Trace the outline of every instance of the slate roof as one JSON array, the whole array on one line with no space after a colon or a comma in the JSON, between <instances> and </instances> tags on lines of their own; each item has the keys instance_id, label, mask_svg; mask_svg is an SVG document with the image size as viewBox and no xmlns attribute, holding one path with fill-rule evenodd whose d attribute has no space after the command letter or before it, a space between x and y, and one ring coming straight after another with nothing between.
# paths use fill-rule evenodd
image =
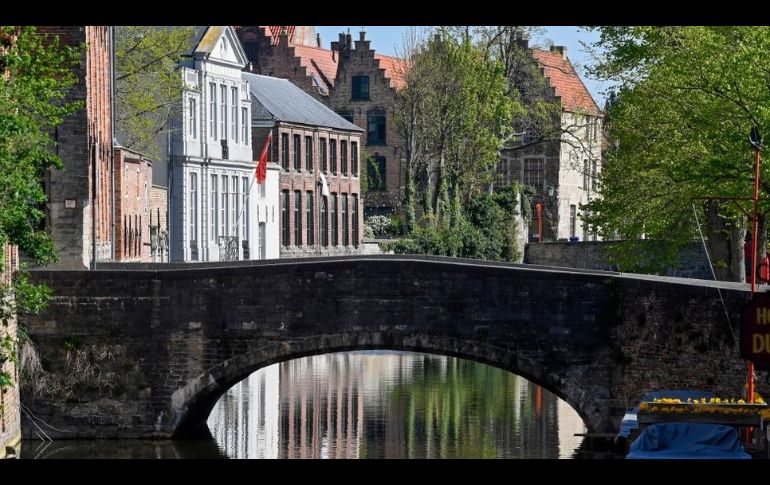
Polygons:
<instances>
[{"instance_id":1,"label":"slate roof","mask_svg":"<svg viewBox=\"0 0 770 485\"><path fill-rule=\"evenodd\" d=\"M545 76L549 78L551 86L555 88L557 96L561 97L563 111L574 112L580 112L600 117L602 113L584 84L574 69L570 61L559 52L547 51L533 48L533 55L545 72Z\"/></svg>"},{"instance_id":2,"label":"slate roof","mask_svg":"<svg viewBox=\"0 0 770 485\"><path fill-rule=\"evenodd\" d=\"M274 120L350 131L363 132L364 130L354 124L349 122L320 102L287 80L268 76L264 76L243 72L241 77L249 83L252 100L258 102L271 114ZM257 120L265 119L260 114L261 110L254 108L252 112L252 119Z\"/></svg>"},{"instance_id":3,"label":"slate roof","mask_svg":"<svg viewBox=\"0 0 770 485\"><path fill-rule=\"evenodd\" d=\"M207 30L208 30L209 26L193 26L194 31L194 35L190 39L191 42L187 51L186 54L190 55L194 54L195 49L201 41Z\"/></svg>"}]
</instances>

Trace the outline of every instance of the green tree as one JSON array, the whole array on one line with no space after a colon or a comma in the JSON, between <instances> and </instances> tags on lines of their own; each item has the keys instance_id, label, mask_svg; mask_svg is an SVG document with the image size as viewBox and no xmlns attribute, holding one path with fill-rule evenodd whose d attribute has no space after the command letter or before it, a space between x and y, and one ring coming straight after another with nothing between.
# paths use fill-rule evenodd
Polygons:
<instances>
[{"instance_id":1,"label":"green tree","mask_svg":"<svg viewBox=\"0 0 770 485\"><path fill-rule=\"evenodd\" d=\"M193 27L177 27L126 26L115 28L115 62L116 76L115 90L116 128L122 145L145 154L151 158L160 157L157 138L171 130L170 120L181 111L182 94L184 82L178 68L180 57L190 49L195 31Z\"/></svg>"},{"instance_id":2,"label":"green tree","mask_svg":"<svg viewBox=\"0 0 770 485\"><path fill-rule=\"evenodd\" d=\"M44 264L56 259L52 240L44 227L46 196L41 181L45 172L52 168L62 168L62 162L56 154L52 131L68 115L83 107L83 102L65 102L67 91L78 81L72 69L79 66L81 50L60 45L58 37L47 38L38 34L33 27L1 26L0 31L0 265L3 261L2 252L6 244L16 245L37 263ZM16 360L16 337L6 331L9 320L21 309L36 311L45 301L48 292L47 288L32 286L24 274L19 274L11 287L0 283L0 368L6 360ZM0 371L0 388L5 389L11 382L9 374Z\"/></svg>"},{"instance_id":3,"label":"green tree","mask_svg":"<svg viewBox=\"0 0 770 485\"><path fill-rule=\"evenodd\" d=\"M407 207L413 206L413 198L422 193L424 213L431 214L436 223L459 224L458 214L463 201L489 181L503 141L511 130L512 101L506 94L507 84L501 63L491 59L475 46L468 35L455 35L450 29L440 28L430 40L417 43L411 50L411 57L407 59L406 87L399 91L396 100L396 124L407 145L407 186L414 178L416 191L408 190ZM407 230L411 229L412 222L407 220Z\"/></svg>"},{"instance_id":4,"label":"green tree","mask_svg":"<svg viewBox=\"0 0 770 485\"><path fill-rule=\"evenodd\" d=\"M617 143L607 154L607 161L600 178L601 199L594 199L586 208L588 225L606 236L616 234L629 241L620 246L618 258L630 264L642 236L665 241L669 248L657 262L659 266L670 265L676 248L698 237L696 215L704 226L718 279L743 281L743 243L747 218L737 204L723 201L693 202L693 198L705 196L738 197L751 196L753 187L753 153L748 144L748 132L755 125L764 133L770 133L770 85L767 80L770 66L766 53L770 47L770 27L599 27L600 39L594 46L604 51L592 74L619 83L619 94L610 110L612 139ZM763 170L761 186L764 198L770 191L770 171Z\"/></svg>"}]
</instances>

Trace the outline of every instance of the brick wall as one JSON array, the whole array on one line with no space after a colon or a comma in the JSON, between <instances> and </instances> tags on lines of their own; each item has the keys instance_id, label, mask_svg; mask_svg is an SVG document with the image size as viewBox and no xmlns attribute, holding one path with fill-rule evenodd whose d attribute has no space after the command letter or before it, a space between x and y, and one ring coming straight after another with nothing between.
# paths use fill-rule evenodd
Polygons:
<instances>
[{"instance_id":1,"label":"brick wall","mask_svg":"<svg viewBox=\"0 0 770 485\"><path fill-rule=\"evenodd\" d=\"M363 205L368 210L391 212L400 208L404 190L403 143L395 128L392 104L395 91L375 57L375 50L370 48L370 42L362 38L355 42L355 49L349 34L340 34L339 42L333 42L331 51L319 48L320 56L330 56L338 66L335 79L330 80L332 86L328 94L321 94L286 35L279 35L275 44L265 34L263 27L243 26L236 29L255 73L287 79L310 95L323 102L336 112L352 114L353 123L365 130L361 137L360 150L362 154L366 151L373 156L382 156L386 160L385 191L369 191L363 198ZM367 131L368 127L368 112L373 109L384 110L386 117L386 145L368 145ZM365 101L352 101L352 79L353 75L368 75L370 99ZM361 175L366 173L366 163L362 156L359 163Z\"/></svg>"},{"instance_id":2,"label":"brick wall","mask_svg":"<svg viewBox=\"0 0 770 485\"><path fill-rule=\"evenodd\" d=\"M249 59L252 63L252 71L258 74L267 75L287 79L306 92L320 101L324 101L325 96L321 95L317 87L315 87L306 67L302 65L300 58L295 55L295 48L289 44L288 35L279 35L275 45L271 44L271 39L265 36L263 26L240 33L241 39L245 39L245 49L253 56Z\"/></svg>"},{"instance_id":3,"label":"brick wall","mask_svg":"<svg viewBox=\"0 0 770 485\"><path fill-rule=\"evenodd\" d=\"M385 158L385 191L367 191L364 202L366 209L377 213L400 209L404 190L404 165L401 158L405 157L402 140L396 129L392 104L396 92L380 64L375 58L375 50L370 48L370 41L366 40L363 31L353 47L350 34L340 34L338 42L332 43L332 50L338 49L339 61L334 87L325 102L336 112L352 115L353 123L365 130L362 139L362 149L372 156L380 156ZM384 111L386 118L385 145L371 145L368 134L368 113L374 110ZM369 77L369 100L352 100L352 76L364 75ZM364 175L367 166L364 160L360 171Z\"/></svg>"},{"instance_id":4,"label":"brick wall","mask_svg":"<svg viewBox=\"0 0 770 485\"><path fill-rule=\"evenodd\" d=\"M0 391L0 406L2 410L0 417L0 460L6 456L6 447L17 449L21 435L20 423L19 390L18 381L14 386L6 391ZM3 253L4 257L2 269L0 276L0 285L9 285L11 281L11 275L18 267L19 256L17 247L5 245ZM4 332L16 336L16 318L11 318L6 327L0 331L0 337ZM9 373L18 380L18 370L12 362L6 362L2 370ZM18 450L15 455L18 456Z\"/></svg>"},{"instance_id":5,"label":"brick wall","mask_svg":"<svg viewBox=\"0 0 770 485\"><path fill-rule=\"evenodd\" d=\"M151 213L150 222L154 225L158 225L158 216L160 220L160 226L162 230L168 230L168 188L154 185L150 189L150 207Z\"/></svg>"},{"instance_id":6,"label":"brick wall","mask_svg":"<svg viewBox=\"0 0 770 485\"><path fill-rule=\"evenodd\" d=\"M60 257L59 268L79 268L88 267L92 258L93 189L96 185L96 247L98 260L110 260L112 251L111 238L112 210L110 192L111 179L110 164L112 142L111 125L110 82L110 51L109 28L105 26L42 26L37 29L45 35L58 35L62 44L74 47L86 46L82 53L80 66L74 70L80 81L69 92L67 99L85 101L85 108L67 117L56 131L57 150L65 169L52 171L46 181L48 197L49 225L56 249ZM94 185L94 163L98 174L98 182Z\"/></svg>"},{"instance_id":7,"label":"brick wall","mask_svg":"<svg viewBox=\"0 0 770 485\"><path fill-rule=\"evenodd\" d=\"M628 270L609 263L608 249L619 243L616 241L584 241L580 242L555 242L533 243L528 244L525 251L524 263L575 268L622 271ZM701 279L713 279L706 255L701 242L694 242L679 251L678 257L678 266L666 270L666 276ZM645 241L646 244L654 245L656 241Z\"/></svg>"},{"instance_id":8,"label":"brick wall","mask_svg":"<svg viewBox=\"0 0 770 485\"><path fill-rule=\"evenodd\" d=\"M351 154L352 142L361 145L361 134L316 127L312 128L280 122L274 132L273 139L272 156L281 166L279 185L280 192L289 191L289 226L290 244L287 248L281 240L281 257L298 257L322 254L348 254L357 252L363 239L363 212L360 199L357 213L358 225L358 241L353 241L352 201L354 196L359 196L360 178L352 173ZM337 229L339 247L333 247L332 240L333 223L330 212L328 218L328 247L321 248L320 198L321 194L319 190L321 165L320 138L327 139L327 170L324 174L329 188L328 208L331 209L333 194L337 194L339 207ZM294 232L295 228L294 208L296 191L302 192L301 214L301 245L296 245ZM309 248L307 232L306 193L313 192L313 227L314 246ZM344 247L342 236L343 221L342 216L342 194L348 194L348 247ZM288 134L289 146L289 169L285 171L282 156L282 133ZM306 170L306 137L311 137L313 142L312 172ZM300 135L300 160L301 170L295 170L294 135ZM331 172L332 164L329 147L331 139L336 141L336 173ZM347 142L347 172L342 174L341 141ZM359 155L358 174L362 169Z\"/></svg>"},{"instance_id":9,"label":"brick wall","mask_svg":"<svg viewBox=\"0 0 770 485\"><path fill-rule=\"evenodd\" d=\"M116 223L116 261L151 261L150 240L150 220L152 172L152 162L136 152L120 147L115 150Z\"/></svg>"}]
</instances>

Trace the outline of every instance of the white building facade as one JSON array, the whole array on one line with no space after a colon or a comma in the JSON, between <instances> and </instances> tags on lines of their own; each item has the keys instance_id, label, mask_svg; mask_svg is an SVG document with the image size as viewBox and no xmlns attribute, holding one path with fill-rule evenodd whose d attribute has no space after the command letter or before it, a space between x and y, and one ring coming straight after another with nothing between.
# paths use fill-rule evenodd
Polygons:
<instances>
[{"instance_id":1,"label":"white building facade","mask_svg":"<svg viewBox=\"0 0 770 485\"><path fill-rule=\"evenodd\" d=\"M248 82L242 79L241 72L248 62L232 26L209 26L200 28L189 59L183 61L181 71L185 84L182 115L176 122L172 137L171 172L171 206L170 215L171 237L170 260L190 262L278 258L278 221L275 213L278 200L278 167L268 167L266 182L258 184L255 179L256 158L251 135L251 104Z\"/></svg>"}]
</instances>

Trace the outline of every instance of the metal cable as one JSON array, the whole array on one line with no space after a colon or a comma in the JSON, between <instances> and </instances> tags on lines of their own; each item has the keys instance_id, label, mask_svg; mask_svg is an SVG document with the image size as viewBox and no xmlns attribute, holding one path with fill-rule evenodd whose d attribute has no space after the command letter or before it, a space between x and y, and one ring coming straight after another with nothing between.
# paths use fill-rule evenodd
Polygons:
<instances>
[{"instance_id":1,"label":"metal cable","mask_svg":"<svg viewBox=\"0 0 770 485\"><path fill-rule=\"evenodd\" d=\"M730 319L729 314L724 301L718 281L716 277L709 253L708 252L704 237L702 233L700 224L698 218L696 209L693 202L690 203L692 207L699 233L703 246L716 286L720 299L728 324L733 339L733 343L737 344L736 334Z\"/></svg>"}]
</instances>

